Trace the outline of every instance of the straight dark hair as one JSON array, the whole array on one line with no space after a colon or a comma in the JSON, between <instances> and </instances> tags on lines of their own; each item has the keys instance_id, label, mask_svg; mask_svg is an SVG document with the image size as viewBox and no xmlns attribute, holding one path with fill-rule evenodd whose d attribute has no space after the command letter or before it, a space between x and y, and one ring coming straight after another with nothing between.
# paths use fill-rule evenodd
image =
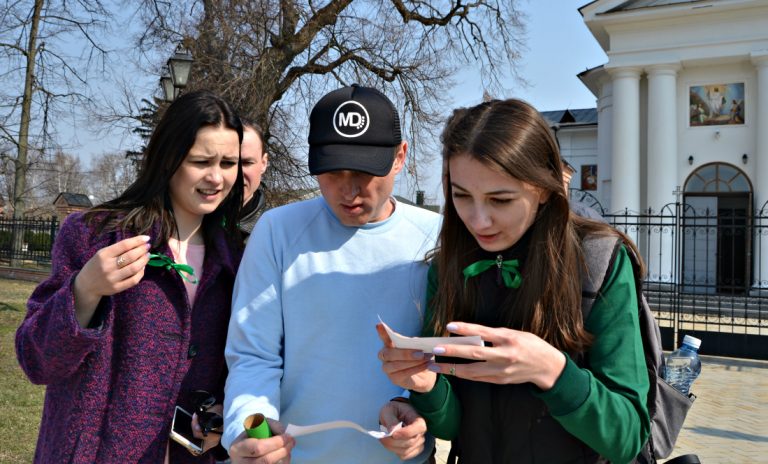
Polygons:
<instances>
[{"instance_id":1,"label":"straight dark hair","mask_svg":"<svg viewBox=\"0 0 768 464\"><path fill-rule=\"evenodd\" d=\"M534 333L555 347L570 353L584 352L591 344L592 336L584 329L581 310L581 275L586 271L581 242L589 234L619 234L627 246L634 248L631 240L608 225L572 215L562 181L562 166L557 142L544 118L530 105L519 99L489 101L471 108L456 109L448 120L441 137L443 148L443 186L446 204L438 246L431 255L435 260L439 285L432 303L433 317L431 323L433 333L444 335L447 322L472 320L478 300L477 280L463 281L462 270L474 260L480 247L460 218L453 204L449 162L454 156L468 156L495 171L522 181L549 193L547 201L541 205L531 226L531 236L522 283L515 301L505 301L499 310L506 325Z\"/></svg>"},{"instance_id":2,"label":"straight dark hair","mask_svg":"<svg viewBox=\"0 0 768 464\"><path fill-rule=\"evenodd\" d=\"M195 141L199 130L206 126L222 127L236 131L240 142L243 138L242 123L233 108L226 100L207 90L201 90L180 95L166 110L151 137L144 154L138 178L118 197L92 208L85 216L90 219L98 217L101 222L100 229L112 227L130 231L136 234L145 234L159 221L160 234L154 247L166 242L171 236L178 235L177 225L173 214L169 191L169 181L188 154ZM235 243L240 242L237 226L243 194L242 164L238 161L237 179L228 195L214 212L205 216L203 222L204 240L208 246L212 229L223 226Z\"/></svg>"}]
</instances>

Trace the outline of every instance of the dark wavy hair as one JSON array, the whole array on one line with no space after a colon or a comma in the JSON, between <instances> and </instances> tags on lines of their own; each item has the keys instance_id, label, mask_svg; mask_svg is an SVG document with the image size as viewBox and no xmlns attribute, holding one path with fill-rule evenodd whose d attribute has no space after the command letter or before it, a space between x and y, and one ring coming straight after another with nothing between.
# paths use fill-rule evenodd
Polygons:
<instances>
[{"instance_id":1,"label":"dark wavy hair","mask_svg":"<svg viewBox=\"0 0 768 464\"><path fill-rule=\"evenodd\" d=\"M605 224L581 218L571 213L562 181L562 166L557 142L544 118L530 105L519 99L489 101L473 107L457 109L448 120L441 137L443 148L443 186L446 203L438 247L431 253L437 267L439 287L433 300L431 328L435 334L445 334L445 325L451 321L472 320L478 299L477 280L464 281L461 271L475 259L479 245L459 217L453 204L449 162L454 156L469 156L492 170L515 178L549 193L548 200L539 207L531 229L531 236L522 285L514 302L505 301L500 311L507 326L532 332L559 349L574 353L583 351L591 344L592 336L584 329L581 310L581 274L586 270L580 241L586 234L620 234L628 246L635 247L627 237Z\"/></svg>"},{"instance_id":2,"label":"dark wavy hair","mask_svg":"<svg viewBox=\"0 0 768 464\"><path fill-rule=\"evenodd\" d=\"M90 210L86 217L93 218L98 217L101 221L101 228L112 227L128 230L136 234L146 234L156 222L160 223L160 235L154 247L166 242L168 238L178 233L169 195L169 181L194 145L198 131L207 126L220 126L236 131L240 142L243 138L243 128L239 116L226 100L207 90L201 90L180 95L167 109L153 132L144 154L138 178L118 197L97 206ZM206 215L203 220L203 228L206 244L210 240L212 228L225 227L230 237L238 237L237 225L243 196L243 182L241 165L238 161L237 179L228 195L214 212Z\"/></svg>"}]
</instances>

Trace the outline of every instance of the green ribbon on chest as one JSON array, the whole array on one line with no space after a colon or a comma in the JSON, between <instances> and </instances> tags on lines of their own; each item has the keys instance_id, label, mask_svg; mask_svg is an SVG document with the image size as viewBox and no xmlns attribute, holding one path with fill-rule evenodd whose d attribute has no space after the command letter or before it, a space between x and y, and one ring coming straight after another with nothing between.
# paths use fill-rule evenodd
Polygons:
<instances>
[{"instance_id":1,"label":"green ribbon on chest","mask_svg":"<svg viewBox=\"0 0 768 464\"><path fill-rule=\"evenodd\" d=\"M150 259L147 265L154 267L159 267L175 271L186 281L193 284L197 284L198 281L194 274L194 269L188 264L177 263L167 255L154 253L150 253Z\"/></svg>"},{"instance_id":2,"label":"green ribbon on chest","mask_svg":"<svg viewBox=\"0 0 768 464\"><path fill-rule=\"evenodd\" d=\"M522 282L522 277L519 268L519 262L517 259L507 260L503 260L502 255L498 255L496 260L481 260L471 264L462 271L465 278L465 285L470 277L474 277L495 266L499 271L504 283L507 288L519 288Z\"/></svg>"}]
</instances>

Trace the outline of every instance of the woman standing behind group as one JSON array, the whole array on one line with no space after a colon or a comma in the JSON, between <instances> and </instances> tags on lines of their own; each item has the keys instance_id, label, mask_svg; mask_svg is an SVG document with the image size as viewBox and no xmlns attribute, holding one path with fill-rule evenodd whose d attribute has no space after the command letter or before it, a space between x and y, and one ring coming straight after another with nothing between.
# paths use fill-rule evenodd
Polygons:
<instances>
[{"instance_id":1,"label":"woman standing behind group","mask_svg":"<svg viewBox=\"0 0 768 464\"><path fill-rule=\"evenodd\" d=\"M185 93L168 107L148 143L139 177L121 196L84 212L70 215L60 229L52 251L52 275L35 289L28 302L28 312L16 336L17 359L33 383L48 385L34 462L113 463L212 462L211 452L197 458L168 438L176 405L193 412L196 392L205 389L221 403L226 370L223 354L234 279L240 257L240 241L236 228L242 200L242 175L238 158L243 126L228 103L208 91ZM218 443L218 435L208 434L206 449Z\"/></svg>"},{"instance_id":2,"label":"woman standing behind group","mask_svg":"<svg viewBox=\"0 0 768 464\"><path fill-rule=\"evenodd\" d=\"M383 369L394 383L412 390L410 401L426 420L431 434L452 441L452 453L463 463L555 463L630 462L639 453L651 429L645 400L649 388L638 321L638 310L633 268L626 250L637 252L630 240L605 224L586 220L569 213L568 201L562 185L561 164L557 144L547 123L533 107L519 100L493 101L454 111L442 134L446 207L439 243L430 270L425 334L481 335L486 347L447 345L434 348L437 361L419 352L395 349L381 328ZM582 316L582 276L586 273L584 239L602 236L616 236L623 242L586 321Z\"/></svg>"}]
</instances>

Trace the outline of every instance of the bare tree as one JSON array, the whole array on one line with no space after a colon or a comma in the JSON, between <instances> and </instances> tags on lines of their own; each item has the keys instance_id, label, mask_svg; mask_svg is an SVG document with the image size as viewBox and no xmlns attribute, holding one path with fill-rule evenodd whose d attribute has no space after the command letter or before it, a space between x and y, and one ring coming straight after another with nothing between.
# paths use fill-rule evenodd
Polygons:
<instances>
[{"instance_id":1,"label":"bare tree","mask_svg":"<svg viewBox=\"0 0 768 464\"><path fill-rule=\"evenodd\" d=\"M43 163L40 169L42 176L42 182L39 183L41 192L43 196L49 199L51 203L62 192L78 193L87 194L86 182L81 162L79 158L61 151L57 151L50 159Z\"/></svg>"},{"instance_id":2,"label":"bare tree","mask_svg":"<svg viewBox=\"0 0 768 464\"><path fill-rule=\"evenodd\" d=\"M195 58L190 88L211 88L226 96L244 114L265 127L271 158L265 182L275 190L287 190L307 185L304 157L308 111L320 96L331 89L356 82L382 88L401 108L406 135L417 155L411 158L406 170L416 190L424 177L417 162L436 152L436 134L445 115L443 110L453 84L452 77L462 65L473 64L487 89L498 89L502 72L514 72L524 34L522 15L516 8L516 0L478 0L467 3L461 0L327 0L319 3L288 0L188 0L171 4L157 0L143 0L140 11L147 27L139 38L139 49L147 50L169 49L171 44L181 40L192 51Z\"/></svg>"},{"instance_id":3,"label":"bare tree","mask_svg":"<svg viewBox=\"0 0 768 464\"><path fill-rule=\"evenodd\" d=\"M132 162L120 153L106 153L92 161L91 171L88 177L90 185L90 192L98 204L115 198L126 190L135 179L136 173Z\"/></svg>"},{"instance_id":4,"label":"bare tree","mask_svg":"<svg viewBox=\"0 0 768 464\"><path fill-rule=\"evenodd\" d=\"M65 0L6 1L0 4L0 95L0 140L12 146L15 152L6 154L3 161L11 163L15 182L9 200L14 217L21 217L26 211L27 175L30 168L30 153L35 150L43 155L58 146L53 120L71 116L75 105L88 106L92 101L88 93L89 72L104 66L107 50L100 45L96 34L106 26L109 14L100 0L78 0L73 2Z\"/></svg>"},{"instance_id":5,"label":"bare tree","mask_svg":"<svg viewBox=\"0 0 768 464\"><path fill-rule=\"evenodd\" d=\"M25 215L30 216L47 216L55 213L53 202L60 193L65 192L88 194L87 186L80 159L73 155L58 150L51 155L35 150L29 150L29 167L26 174L26 188L24 193Z\"/></svg>"}]
</instances>

